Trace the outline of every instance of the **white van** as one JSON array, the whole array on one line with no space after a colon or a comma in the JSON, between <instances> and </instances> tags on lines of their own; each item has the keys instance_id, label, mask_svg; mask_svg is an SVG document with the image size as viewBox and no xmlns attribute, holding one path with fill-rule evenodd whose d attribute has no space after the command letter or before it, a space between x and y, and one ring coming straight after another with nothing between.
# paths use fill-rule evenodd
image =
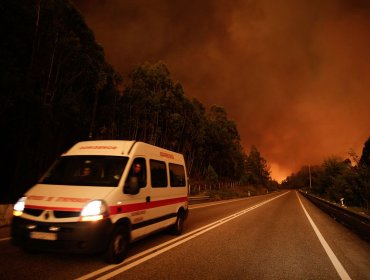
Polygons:
<instances>
[{"instance_id":1,"label":"white van","mask_svg":"<svg viewBox=\"0 0 370 280\"><path fill-rule=\"evenodd\" d=\"M183 155L141 142L108 140L110 141L89 141L77 143L57 160L36 185L31 188L14 206L11 234L14 244L26 250L41 250L85 253L104 252L105 260L110 263L119 263L125 258L129 243L158 230L170 227L175 234L181 234L184 221L188 214L188 186L186 169Z\"/></svg>"}]
</instances>

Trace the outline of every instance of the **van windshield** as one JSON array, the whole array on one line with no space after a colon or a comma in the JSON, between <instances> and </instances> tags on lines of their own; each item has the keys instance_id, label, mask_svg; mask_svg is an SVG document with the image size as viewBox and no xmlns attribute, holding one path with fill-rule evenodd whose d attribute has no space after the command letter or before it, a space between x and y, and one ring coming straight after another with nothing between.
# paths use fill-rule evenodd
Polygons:
<instances>
[{"instance_id":1,"label":"van windshield","mask_svg":"<svg viewBox=\"0 0 370 280\"><path fill-rule=\"evenodd\" d=\"M56 161L54 165L50 168L40 181L39 183L43 184L66 185L91 186L116 187L118 184L128 160L128 157L108 156L63 156Z\"/></svg>"}]
</instances>

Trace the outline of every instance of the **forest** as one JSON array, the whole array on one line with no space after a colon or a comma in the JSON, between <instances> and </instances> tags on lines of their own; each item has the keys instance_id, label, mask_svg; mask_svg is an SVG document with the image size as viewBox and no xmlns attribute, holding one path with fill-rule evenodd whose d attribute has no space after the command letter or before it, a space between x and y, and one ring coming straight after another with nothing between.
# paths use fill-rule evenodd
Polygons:
<instances>
[{"instance_id":1,"label":"forest","mask_svg":"<svg viewBox=\"0 0 370 280\"><path fill-rule=\"evenodd\" d=\"M216 105L207 108L198 100L188 98L179 82L173 80L166 64L161 61L153 63L144 62L129 73L128 77L121 77L105 59L104 50L96 41L93 33L71 1L65 0L35 1L18 0L14 1L2 1L0 5L1 14L0 25L2 37L0 44L0 85L1 89L0 102L0 123L2 147L3 184L0 190L0 202L13 202L25 191L35 183L57 157L76 142L84 140L103 139L126 139L142 141L169 149L184 154L190 179L216 182L233 181L269 188L278 184L271 180L269 168L266 161L261 155L256 146L252 146L249 155L243 150L236 124L228 118L227 112L222 106Z\"/></svg>"}]
</instances>

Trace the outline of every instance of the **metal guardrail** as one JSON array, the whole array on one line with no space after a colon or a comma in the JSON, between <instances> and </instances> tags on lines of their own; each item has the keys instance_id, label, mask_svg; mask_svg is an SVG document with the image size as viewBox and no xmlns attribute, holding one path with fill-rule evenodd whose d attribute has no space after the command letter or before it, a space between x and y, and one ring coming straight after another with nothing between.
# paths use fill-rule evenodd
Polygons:
<instances>
[{"instance_id":1,"label":"metal guardrail","mask_svg":"<svg viewBox=\"0 0 370 280\"><path fill-rule=\"evenodd\" d=\"M189 196L189 203L192 204L204 202L210 200L210 196L204 195L201 195L197 196Z\"/></svg>"},{"instance_id":2,"label":"metal guardrail","mask_svg":"<svg viewBox=\"0 0 370 280\"><path fill-rule=\"evenodd\" d=\"M320 198L301 191L299 192L313 203L319 208L350 229L358 234L362 238L370 243L370 217L353 211L346 208L327 201Z\"/></svg>"}]
</instances>

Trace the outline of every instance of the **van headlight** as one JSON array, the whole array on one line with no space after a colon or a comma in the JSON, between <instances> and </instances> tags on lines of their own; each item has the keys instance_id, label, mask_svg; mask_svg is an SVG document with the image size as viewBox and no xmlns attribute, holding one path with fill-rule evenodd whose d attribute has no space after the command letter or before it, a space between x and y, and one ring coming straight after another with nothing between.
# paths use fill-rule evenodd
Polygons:
<instances>
[{"instance_id":1,"label":"van headlight","mask_svg":"<svg viewBox=\"0 0 370 280\"><path fill-rule=\"evenodd\" d=\"M92 201L91 201L82 209L81 214L81 221L97 221L102 219L108 216L108 208L105 202L101 200L94 200Z\"/></svg>"},{"instance_id":2,"label":"van headlight","mask_svg":"<svg viewBox=\"0 0 370 280\"><path fill-rule=\"evenodd\" d=\"M21 197L16 203L13 208L13 215L16 216L21 216L23 213L25 206L26 197Z\"/></svg>"}]
</instances>

